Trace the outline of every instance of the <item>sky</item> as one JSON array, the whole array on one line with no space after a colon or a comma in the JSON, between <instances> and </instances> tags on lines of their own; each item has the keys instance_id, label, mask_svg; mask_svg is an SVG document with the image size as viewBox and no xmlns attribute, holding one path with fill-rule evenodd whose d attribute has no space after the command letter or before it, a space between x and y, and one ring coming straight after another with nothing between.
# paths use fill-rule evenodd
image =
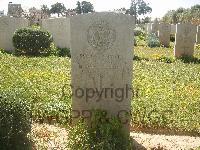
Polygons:
<instances>
[{"instance_id":1,"label":"sky","mask_svg":"<svg viewBox=\"0 0 200 150\"><path fill-rule=\"evenodd\" d=\"M169 10L176 9L180 7L188 8L196 4L200 4L200 0L144 0L148 3L149 3L153 10L152 12L149 16L153 18L160 18ZM22 4L22 8L25 9L27 9L34 6L34 7L39 8L43 4L48 5L49 7L53 4L57 2L60 2L65 4L66 8L75 8L76 6L76 2L79 0L0 0L0 10L4 10L7 12L8 3L11 2L18 4ZM130 6L130 1L132 0L87 0L85 1L89 1L94 5L95 11L107 11L111 10L126 7L124 8L129 8Z\"/></svg>"}]
</instances>

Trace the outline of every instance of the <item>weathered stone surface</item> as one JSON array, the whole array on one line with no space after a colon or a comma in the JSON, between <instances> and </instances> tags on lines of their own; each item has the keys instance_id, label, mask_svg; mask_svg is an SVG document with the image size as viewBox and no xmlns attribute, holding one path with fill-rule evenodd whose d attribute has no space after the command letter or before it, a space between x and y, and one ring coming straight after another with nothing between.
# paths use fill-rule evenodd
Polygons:
<instances>
[{"instance_id":1,"label":"weathered stone surface","mask_svg":"<svg viewBox=\"0 0 200 150\"><path fill-rule=\"evenodd\" d=\"M152 23L151 26L151 32L156 34L157 36L159 25L158 23Z\"/></svg>"},{"instance_id":2,"label":"weathered stone surface","mask_svg":"<svg viewBox=\"0 0 200 150\"><path fill-rule=\"evenodd\" d=\"M133 41L134 17L128 15L111 13L94 13L90 14L74 16L70 20L71 32L72 75L72 89L73 93L72 100L72 115L74 119L81 116L88 119L92 116L91 110L98 109L105 110L108 114L108 116L117 116L125 123L125 127L129 128L129 124L130 118L129 114L131 107L131 103L132 93L130 89L132 80L133 45L134 45Z\"/></svg>"},{"instance_id":3,"label":"weathered stone surface","mask_svg":"<svg viewBox=\"0 0 200 150\"><path fill-rule=\"evenodd\" d=\"M199 27L198 25L197 30L196 43L196 44L200 44L200 25Z\"/></svg>"},{"instance_id":4,"label":"weathered stone surface","mask_svg":"<svg viewBox=\"0 0 200 150\"><path fill-rule=\"evenodd\" d=\"M159 23L159 22L156 18L153 23L151 25L151 33L153 33L157 35L158 35Z\"/></svg>"},{"instance_id":5,"label":"weathered stone surface","mask_svg":"<svg viewBox=\"0 0 200 150\"><path fill-rule=\"evenodd\" d=\"M46 19L42 20L42 28L43 28L51 33L53 37L55 45L58 47L63 48L70 48L70 19L68 18L52 18L50 19Z\"/></svg>"},{"instance_id":6,"label":"weathered stone surface","mask_svg":"<svg viewBox=\"0 0 200 150\"><path fill-rule=\"evenodd\" d=\"M175 34L176 32L176 25L172 24L171 25L171 34Z\"/></svg>"},{"instance_id":7,"label":"weathered stone surface","mask_svg":"<svg viewBox=\"0 0 200 150\"><path fill-rule=\"evenodd\" d=\"M171 25L170 24L160 23L159 26L158 36L161 44L165 46L165 47L169 47L170 45L170 39Z\"/></svg>"},{"instance_id":8,"label":"weathered stone surface","mask_svg":"<svg viewBox=\"0 0 200 150\"><path fill-rule=\"evenodd\" d=\"M149 23L145 25L147 26L146 29L146 33L149 34L150 34L152 30L151 29L151 24L153 23Z\"/></svg>"},{"instance_id":9,"label":"weathered stone surface","mask_svg":"<svg viewBox=\"0 0 200 150\"><path fill-rule=\"evenodd\" d=\"M188 56L193 56L194 50L194 46L196 39L196 30L197 30L196 26L188 23L184 23L186 24L177 24L177 32L175 36L176 40L175 43L175 47L174 51L175 57Z\"/></svg>"},{"instance_id":10,"label":"weathered stone surface","mask_svg":"<svg viewBox=\"0 0 200 150\"><path fill-rule=\"evenodd\" d=\"M7 51L11 51L14 50L13 44L12 42L12 38L14 34L15 30L20 28L27 27L28 25L28 20L27 20L23 18L18 18L3 16L4 17L0 17L0 48L2 48Z\"/></svg>"}]
</instances>

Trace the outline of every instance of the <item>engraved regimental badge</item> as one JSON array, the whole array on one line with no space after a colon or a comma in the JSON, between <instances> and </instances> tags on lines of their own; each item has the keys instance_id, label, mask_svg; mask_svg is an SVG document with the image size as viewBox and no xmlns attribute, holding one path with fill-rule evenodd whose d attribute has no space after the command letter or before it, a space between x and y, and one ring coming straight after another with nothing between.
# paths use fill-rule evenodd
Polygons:
<instances>
[{"instance_id":1,"label":"engraved regimental badge","mask_svg":"<svg viewBox=\"0 0 200 150\"><path fill-rule=\"evenodd\" d=\"M89 27L87 31L87 40L90 46L92 46L92 48L99 51L103 51L107 50L112 47L114 43L116 40L116 33L115 29L111 28L109 24L109 23L104 20L97 20L90 26Z\"/></svg>"}]
</instances>

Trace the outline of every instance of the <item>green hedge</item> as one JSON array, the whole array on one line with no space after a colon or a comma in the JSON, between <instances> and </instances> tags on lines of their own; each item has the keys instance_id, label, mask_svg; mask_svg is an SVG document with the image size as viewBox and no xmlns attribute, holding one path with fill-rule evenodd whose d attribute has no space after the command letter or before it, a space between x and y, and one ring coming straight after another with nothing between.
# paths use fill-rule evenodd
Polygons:
<instances>
[{"instance_id":1,"label":"green hedge","mask_svg":"<svg viewBox=\"0 0 200 150\"><path fill-rule=\"evenodd\" d=\"M51 54L52 52L51 45L53 41L52 35L47 31L44 31L42 30L38 27L33 27L31 28L24 28L16 30L13 37L13 45L15 48L15 53L20 55L35 56L39 56L44 55L46 56Z\"/></svg>"}]
</instances>

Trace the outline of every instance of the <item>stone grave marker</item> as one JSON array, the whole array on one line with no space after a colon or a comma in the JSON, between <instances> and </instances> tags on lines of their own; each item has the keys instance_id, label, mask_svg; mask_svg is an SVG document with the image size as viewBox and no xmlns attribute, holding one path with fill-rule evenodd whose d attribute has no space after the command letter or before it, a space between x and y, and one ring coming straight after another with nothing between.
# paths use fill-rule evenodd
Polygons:
<instances>
[{"instance_id":1,"label":"stone grave marker","mask_svg":"<svg viewBox=\"0 0 200 150\"><path fill-rule=\"evenodd\" d=\"M129 15L101 12L103 13L95 13L73 16L70 21L71 31L71 45L72 63L71 61L72 69L72 89L73 93L72 100L72 114L73 122L76 122L77 118L81 117L89 121L93 114L92 111L97 109L104 110L108 115L108 117L115 116L119 118L124 125L125 129L129 129L130 115L132 94L131 87L133 68L133 44L134 35L133 31L134 27L134 17Z\"/></svg>"},{"instance_id":2,"label":"stone grave marker","mask_svg":"<svg viewBox=\"0 0 200 150\"><path fill-rule=\"evenodd\" d=\"M176 25L172 24L171 25L171 34L175 34L176 32Z\"/></svg>"},{"instance_id":3,"label":"stone grave marker","mask_svg":"<svg viewBox=\"0 0 200 150\"><path fill-rule=\"evenodd\" d=\"M43 28L51 33L56 46L62 48L70 48L70 19L68 18L52 18L50 19L46 19L42 20L42 28Z\"/></svg>"},{"instance_id":4,"label":"stone grave marker","mask_svg":"<svg viewBox=\"0 0 200 150\"><path fill-rule=\"evenodd\" d=\"M169 47L170 45L170 39L171 25L170 24L160 23L159 26L158 36L161 44L165 46L165 47Z\"/></svg>"},{"instance_id":5,"label":"stone grave marker","mask_svg":"<svg viewBox=\"0 0 200 150\"><path fill-rule=\"evenodd\" d=\"M195 25L188 23L184 23L186 24L177 24L176 27L176 32L177 30L175 37L176 41L175 39L175 44L174 53L175 57L188 56L193 56L194 50L194 46L196 39L196 33L197 29Z\"/></svg>"},{"instance_id":6,"label":"stone grave marker","mask_svg":"<svg viewBox=\"0 0 200 150\"><path fill-rule=\"evenodd\" d=\"M199 27L198 25L197 30L196 43L196 44L200 44L200 25Z\"/></svg>"},{"instance_id":7,"label":"stone grave marker","mask_svg":"<svg viewBox=\"0 0 200 150\"><path fill-rule=\"evenodd\" d=\"M27 27L28 25L28 20L27 20L23 18L17 18L5 16L1 16L3 17L0 17L0 48L2 48L7 51L13 51L14 49L12 41L12 38L16 29L21 29L19 28Z\"/></svg>"}]
</instances>

